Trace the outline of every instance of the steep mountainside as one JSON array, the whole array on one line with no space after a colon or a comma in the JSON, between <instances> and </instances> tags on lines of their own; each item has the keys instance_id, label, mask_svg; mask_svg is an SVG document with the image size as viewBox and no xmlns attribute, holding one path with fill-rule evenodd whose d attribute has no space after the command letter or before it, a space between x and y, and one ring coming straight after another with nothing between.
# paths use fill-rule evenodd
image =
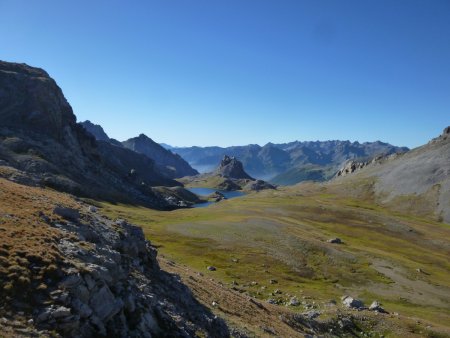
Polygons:
<instances>
[{"instance_id":1,"label":"steep mountainside","mask_svg":"<svg viewBox=\"0 0 450 338\"><path fill-rule=\"evenodd\" d=\"M353 175L351 168L343 175L335 180L334 185L348 186L348 190L355 190L357 186L366 187L360 191L373 194L378 201L397 209L404 210L416 214L434 214L437 218L446 222L450 222L450 127L445 129L442 135L425 145L398 156L389 156L375 160L365 165L356 165ZM356 167L361 167L358 171Z\"/></svg>"},{"instance_id":2,"label":"steep mountainside","mask_svg":"<svg viewBox=\"0 0 450 338\"><path fill-rule=\"evenodd\" d=\"M2 176L28 184L50 186L56 189L93 197L143 203L147 205L163 208L168 206L168 202L153 192L151 186L156 185L176 186L180 184L163 176L158 170L153 161L142 155L106 142L98 142L78 124L70 106L61 90L44 70L21 64L0 62L0 162Z\"/></svg>"},{"instance_id":3,"label":"steep mountainside","mask_svg":"<svg viewBox=\"0 0 450 338\"><path fill-rule=\"evenodd\" d=\"M256 145L240 146L224 148L218 147L205 147L173 148L173 151L179 154L195 168L202 172L208 172L213 170L217 162L226 154L239 158L244 165L248 173L253 177L270 178L277 176L277 183L284 184L293 184L301 181L305 177L311 177L308 173L309 168L314 167L315 172L318 168L323 170L321 175L312 174L312 177L321 177L325 179L331 178L340 166L349 159L370 158L380 154L389 154L409 150L403 147L396 147L386 143L380 142L363 143L346 141L302 142L297 141L280 145L269 143L262 147Z\"/></svg>"},{"instance_id":4,"label":"steep mountainside","mask_svg":"<svg viewBox=\"0 0 450 338\"><path fill-rule=\"evenodd\" d=\"M123 142L118 141L109 137L100 125L94 124L88 120L80 123L83 127L99 141L105 141L120 147L124 147L139 153L143 154L154 161L160 172L169 178L180 178L186 176L190 176L198 174L198 171L194 169L179 155L172 152L161 145L155 142L150 138L143 134L142 134L137 137L129 139Z\"/></svg>"},{"instance_id":5,"label":"steep mountainside","mask_svg":"<svg viewBox=\"0 0 450 338\"><path fill-rule=\"evenodd\" d=\"M152 140L152 139L141 133L138 137L132 138L122 142L123 146L136 152L141 153L154 160L157 165L161 170L164 173L171 178L180 178L186 176L190 176L198 174L198 171L194 169L179 155L171 152Z\"/></svg>"}]
</instances>

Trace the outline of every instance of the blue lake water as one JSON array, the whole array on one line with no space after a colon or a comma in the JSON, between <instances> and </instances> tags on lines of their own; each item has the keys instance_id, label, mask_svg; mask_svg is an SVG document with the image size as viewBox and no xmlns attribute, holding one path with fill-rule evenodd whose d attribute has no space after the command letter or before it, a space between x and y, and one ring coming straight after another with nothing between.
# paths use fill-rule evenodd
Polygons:
<instances>
[{"instance_id":1,"label":"blue lake water","mask_svg":"<svg viewBox=\"0 0 450 338\"><path fill-rule=\"evenodd\" d=\"M205 197L217 191L221 193L225 196L226 199L229 199L239 197L244 195L245 193L241 191L227 191L209 188L188 188L188 190L202 197ZM193 207L205 207L211 204L216 203L214 202L204 202L206 203L201 203L193 205Z\"/></svg>"}]
</instances>

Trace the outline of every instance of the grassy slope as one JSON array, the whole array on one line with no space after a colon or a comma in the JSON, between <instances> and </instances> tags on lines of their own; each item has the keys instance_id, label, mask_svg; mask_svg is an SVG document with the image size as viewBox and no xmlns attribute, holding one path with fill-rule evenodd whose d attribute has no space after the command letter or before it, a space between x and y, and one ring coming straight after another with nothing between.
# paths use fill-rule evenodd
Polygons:
<instances>
[{"instance_id":1,"label":"grassy slope","mask_svg":"<svg viewBox=\"0 0 450 338\"><path fill-rule=\"evenodd\" d=\"M212 276L224 283L238 282L238 288L251 295L261 299L274 298L283 303L293 295L310 303L315 302L315 306L326 311L325 303L346 294L358 297L369 304L374 299L381 301L388 311L400 313L405 330L413 330L406 317L428 321L429 325L450 332L450 309L450 227L445 224L384 209L367 199L344 197L335 189L317 185L306 184L279 191L266 191L219 203L206 208L177 210L170 212L159 212L143 208L121 205L103 204L104 212L115 217L124 217L143 226L145 232L163 255L175 261ZM327 238L340 237L345 243L341 245L326 244ZM209 264L218 268L214 273L205 270ZM281 294L272 295L276 288L281 290ZM269 284L271 279L277 280L278 284Z\"/></svg>"}]
</instances>

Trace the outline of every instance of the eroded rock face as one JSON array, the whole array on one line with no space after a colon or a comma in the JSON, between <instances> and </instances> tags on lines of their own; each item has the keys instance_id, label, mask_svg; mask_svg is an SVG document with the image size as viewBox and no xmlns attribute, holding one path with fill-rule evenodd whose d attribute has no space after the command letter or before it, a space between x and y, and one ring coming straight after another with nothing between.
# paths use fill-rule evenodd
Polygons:
<instances>
[{"instance_id":1,"label":"eroded rock face","mask_svg":"<svg viewBox=\"0 0 450 338\"><path fill-rule=\"evenodd\" d=\"M58 267L61 271L59 280L54 280L47 293L48 298L39 300L33 313L37 329L50 331L55 330L64 337L87 337L112 336L117 337L192 336L201 331L207 336L218 337L228 336L228 331L224 323L196 301L187 287L180 283L177 278L160 270L156 257L156 251L145 238L141 228L132 225L123 220L111 221L90 210L90 206L82 204L82 211L76 221L72 215L75 211L70 208L61 212L62 207L57 207L58 214L65 218L65 222L59 222L50 225L65 234L57 244L59 251L64 258L64 263Z\"/></svg>"},{"instance_id":2,"label":"eroded rock face","mask_svg":"<svg viewBox=\"0 0 450 338\"><path fill-rule=\"evenodd\" d=\"M346 163L343 168L342 168L337 172L336 177L345 176L361 169L368 165L369 162L364 162L350 161Z\"/></svg>"}]
</instances>

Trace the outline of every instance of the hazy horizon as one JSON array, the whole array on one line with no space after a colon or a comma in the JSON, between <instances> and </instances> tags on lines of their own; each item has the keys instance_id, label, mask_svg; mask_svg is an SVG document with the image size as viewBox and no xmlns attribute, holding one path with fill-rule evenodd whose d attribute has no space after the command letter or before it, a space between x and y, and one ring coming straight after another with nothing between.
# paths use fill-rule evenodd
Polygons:
<instances>
[{"instance_id":1,"label":"hazy horizon","mask_svg":"<svg viewBox=\"0 0 450 338\"><path fill-rule=\"evenodd\" d=\"M0 43L6 47L0 54L0 59L12 62L22 62L45 69L61 87L79 121L89 120L102 126L110 137L122 140L144 133L157 142L178 146L221 146L291 142L295 140L354 140L360 142L380 141L411 148L424 144L441 133L443 128L450 124L450 42L449 2L397 1L379 1L370 3L357 1L287 1L282 4L268 1L231 1L226 3L165 1L141 2L132 4L108 1L65 3L54 0L35 2L16 0L0 2L0 12L7 14L0 23Z\"/></svg>"},{"instance_id":2,"label":"hazy horizon","mask_svg":"<svg viewBox=\"0 0 450 338\"><path fill-rule=\"evenodd\" d=\"M125 141L131 138L139 136L139 134L143 134L150 138L157 143L162 144L175 148L185 148L197 146L200 147L218 147L223 148L243 146L253 145L257 145L262 147L270 143L277 144L281 144L295 142L311 142L344 141L348 141L352 143L357 142L362 143L370 143L380 141L378 142L388 143L397 146L402 147L406 147L408 146L393 144L389 141L377 140L367 140L363 141L359 140L341 139L311 140L303 140L301 139L289 140L282 142L278 142L268 141L264 143L255 143L239 144L221 145L217 145L213 144L205 145L200 146L196 144L188 145L176 145L164 142L161 142L155 139L150 135L144 133L140 133L129 137L124 139L118 139L106 131L101 124L94 121L88 119L84 121L89 121L94 124L102 126L105 132L109 137L117 140L121 142ZM85 122L83 121L77 120L77 122Z\"/></svg>"}]
</instances>

